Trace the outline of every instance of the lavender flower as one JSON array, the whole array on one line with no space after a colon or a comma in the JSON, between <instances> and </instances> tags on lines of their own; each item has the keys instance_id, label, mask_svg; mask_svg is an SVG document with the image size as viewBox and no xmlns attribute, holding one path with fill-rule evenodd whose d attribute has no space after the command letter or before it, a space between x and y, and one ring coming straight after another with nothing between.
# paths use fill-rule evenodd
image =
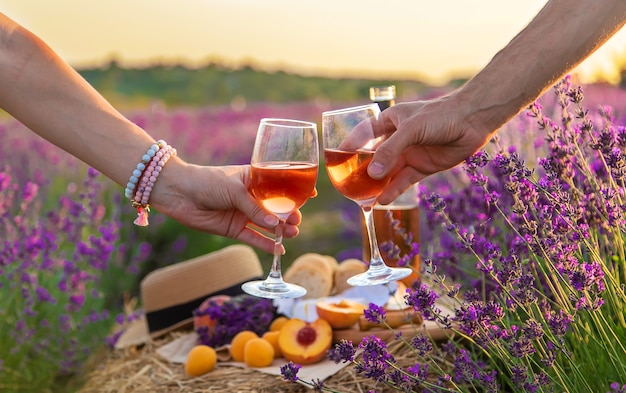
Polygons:
<instances>
[{"instance_id":1,"label":"lavender flower","mask_svg":"<svg viewBox=\"0 0 626 393\"><path fill-rule=\"evenodd\" d=\"M280 370L284 380L291 382L297 382L298 380L297 374L299 371L301 367L302 366L292 362L290 362L280 367Z\"/></svg>"},{"instance_id":2,"label":"lavender flower","mask_svg":"<svg viewBox=\"0 0 626 393\"><path fill-rule=\"evenodd\" d=\"M374 336L366 336L359 345L359 348L363 350L362 355L363 363L356 366L357 372L364 374L365 377L370 378L376 381L385 381L387 377L386 372L395 361L393 355L388 352L385 342Z\"/></svg>"},{"instance_id":3,"label":"lavender flower","mask_svg":"<svg viewBox=\"0 0 626 393\"><path fill-rule=\"evenodd\" d=\"M405 297L406 303L410 306L412 306L415 311L421 312L426 319L434 319L439 312L435 305L438 295L427 286L423 284L415 289L409 288Z\"/></svg>"},{"instance_id":4,"label":"lavender flower","mask_svg":"<svg viewBox=\"0 0 626 393\"><path fill-rule=\"evenodd\" d=\"M611 383L610 388L611 390L608 392L606 393L626 393L626 384L620 386L620 383L616 382L612 382L614 383Z\"/></svg>"},{"instance_id":5,"label":"lavender flower","mask_svg":"<svg viewBox=\"0 0 626 393\"><path fill-rule=\"evenodd\" d=\"M365 319L371 322L376 323L384 323L386 319L386 312L384 308L373 303L370 303L367 309L364 310L364 315Z\"/></svg>"},{"instance_id":6,"label":"lavender flower","mask_svg":"<svg viewBox=\"0 0 626 393\"><path fill-rule=\"evenodd\" d=\"M343 362L343 363L350 362L354 362L355 358L356 351L351 341L343 339L341 341L329 350L327 357L336 363Z\"/></svg>"},{"instance_id":7,"label":"lavender flower","mask_svg":"<svg viewBox=\"0 0 626 393\"><path fill-rule=\"evenodd\" d=\"M434 350L433 345L429 337L425 335L421 334L412 338L412 346L416 351L418 356L425 357Z\"/></svg>"}]
</instances>

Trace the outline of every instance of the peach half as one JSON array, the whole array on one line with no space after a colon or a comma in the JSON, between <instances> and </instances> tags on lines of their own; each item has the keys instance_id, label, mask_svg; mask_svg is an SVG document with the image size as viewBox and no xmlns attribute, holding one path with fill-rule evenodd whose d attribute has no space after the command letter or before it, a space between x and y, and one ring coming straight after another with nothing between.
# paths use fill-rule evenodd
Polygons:
<instances>
[{"instance_id":1,"label":"peach half","mask_svg":"<svg viewBox=\"0 0 626 393\"><path fill-rule=\"evenodd\" d=\"M293 318L284 324L280 330L278 340L278 344L285 359L301 365L312 364L321 361L325 356L332 343L332 328L326 320L320 319L310 323L299 319Z\"/></svg>"},{"instance_id":2,"label":"peach half","mask_svg":"<svg viewBox=\"0 0 626 393\"><path fill-rule=\"evenodd\" d=\"M356 324L361 316L362 316L366 306L353 300L343 299L336 303L325 301L316 302L316 310L319 318L326 320L334 329L344 329L349 328Z\"/></svg>"}]
</instances>

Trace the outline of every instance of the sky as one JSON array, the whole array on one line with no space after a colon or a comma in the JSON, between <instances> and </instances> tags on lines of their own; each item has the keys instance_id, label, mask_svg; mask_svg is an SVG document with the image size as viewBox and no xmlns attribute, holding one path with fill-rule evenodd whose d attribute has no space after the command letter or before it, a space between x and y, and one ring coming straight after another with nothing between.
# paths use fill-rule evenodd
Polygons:
<instances>
[{"instance_id":1,"label":"sky","mask_svg":"<svg viewBox=\"0 0 626 393\"><path fill-rule=\"evenodd\" d=\"M76 67L95 66L114 58L124 65L142 66L156 61L169 64L178 62L196 66L218 61L228 66L251 65L271 70L280 69L310 75L335 76L358 76L388 79L399 78L414 78L441 85L450 79L470 76L481 68L526 25L546 2L539 0L260 0L0 0L0 11L17 21L42 38L64 59ZM600 72L607 79L615 81L617 60L626 58L626 27L576 69L583 81L592 81Z\"/></svg>"}]
</instances>

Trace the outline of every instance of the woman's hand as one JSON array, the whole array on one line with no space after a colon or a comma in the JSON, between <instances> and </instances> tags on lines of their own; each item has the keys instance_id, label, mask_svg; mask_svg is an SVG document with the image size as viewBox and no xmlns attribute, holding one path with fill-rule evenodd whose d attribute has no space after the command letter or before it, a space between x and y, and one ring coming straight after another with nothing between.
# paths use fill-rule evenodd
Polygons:
<instances>
[{"instance_id":1,"label":"woman's hand","mask_svg":"<svg viewBox=\"0 0 626 393\"><path fill-rule=\"evenodd\" d=\"M238 240L272 254L274 247L274 238L261 233L264 231L272 233L278 222L278 218L273 214L262 207L248 192L249 165L227 166L200 166L188 164L177 158L172 158L164 168L151 196L150 205L158 211L191 228ZM296 237L302 214L297 210L288 218L283 234L286 238Z\"/></svg>"}]
</instances>

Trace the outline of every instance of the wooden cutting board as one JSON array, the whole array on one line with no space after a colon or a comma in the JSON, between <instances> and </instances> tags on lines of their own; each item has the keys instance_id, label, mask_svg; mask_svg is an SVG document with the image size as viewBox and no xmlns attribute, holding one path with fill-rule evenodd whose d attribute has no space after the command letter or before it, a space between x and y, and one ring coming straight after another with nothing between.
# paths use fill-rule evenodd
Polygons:
<instances>
[{"instance_id":1,"label":"wooden cutting board","mask_svg":"<svg viewBox=\"0 0 626 393\"><path fill-rule=\"evenodd\" d=\"M397 333L401 333L405 337L409 337L420 334L427 334L435 341L440 341L448 339L454 336L454 332L450 329L446 329L439 326L436 322L425 320L422 325L415 325L407 324L391 330L386 328L373 328L364 331L360 329L358 324L346 329L337 329L333 330L333 342L337 343L343 339L350 341L357 346L364 337L374 335L387 342L392 341ZM439 304L437 304L444 314L453 315L454 313L449 307Z\"/></svg>"}]
</instances>

